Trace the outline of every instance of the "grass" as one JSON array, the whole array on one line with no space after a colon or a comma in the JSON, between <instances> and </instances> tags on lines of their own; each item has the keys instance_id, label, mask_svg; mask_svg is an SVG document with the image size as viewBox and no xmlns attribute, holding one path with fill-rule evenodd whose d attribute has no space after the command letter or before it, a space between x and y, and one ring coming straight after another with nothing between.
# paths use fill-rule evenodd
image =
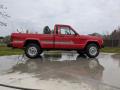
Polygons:
<instances>
[{"instance_id":1,"label":"grass","mask_svg":"<svg viewBox=\"0 0 120 90\"><path fill-rule=\"evenodd\" d=\"M0 56L11 55L19 55L23 53L24 51L20 49L15 49L9 48L5 46L0 46ZM115 47L106 47L102 49L101 48L101 52L110 53L120 53L120 46L119 48ZM53 51L50 51L49 54L54 56L55 55L51 52ZM58 53L57 50L56 53ZM46 55L47 55L47 54L46 53Z\"/></svg>"},{"instance_id":2,"label":"grass","mask_svg":"<svg viewBox=\"0 0 120 90\"><path fill-rule=\"evenodd\" d=\"M0 46L0 56L11 55L19 55L23 53L23 50L19 49L15 49L9 48L5 46Z\"/></svg>"},{"instance_id":3,"label":"grass","mask_svg":"<svg viewBox=\"0 0 120 90\"><path fill-rule=\"evenodd\" d=\"M2 43L0 43L0 46L6 46L6 44Z\"/></svg>"},{"instance_id":4,"label":"grass","mask_svg":"<svg viewBox=\"0 0 120 90\"><path fill-rule=\"evenodd\" d=\"M104 47L106 48L102 48L101 51L101 52L110 53L120 53L120 47Z\"/></svg>"}]
</instances>

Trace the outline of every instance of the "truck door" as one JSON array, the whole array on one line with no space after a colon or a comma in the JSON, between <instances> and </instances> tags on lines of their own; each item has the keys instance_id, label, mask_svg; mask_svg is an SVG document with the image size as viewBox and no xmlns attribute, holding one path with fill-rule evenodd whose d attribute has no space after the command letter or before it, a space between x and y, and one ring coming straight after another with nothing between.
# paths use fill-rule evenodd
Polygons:
<instances>
[{"instance_id":1,"label":"truck door","mask_svg":"<svg viewBox=\"0 0 120 90\"><path fill-rule=\"evenodd\" d=\"M40 35L40 41L42 49L43 48L47 48L45 49L49 48L47 49L54 48L54 38L53 34L42 34L44 35Z\"/></svg>"},{"instance_id":2,"label":"truck door","mask_svg":"<svg viewBox=\"0 0 120 90\"><path fill-rule=\"evenodd\" d=\"M71 27L65 26L59 26L58 29L58 35L55 35L55 48L58 49L56 48L61 49L73 49L78 48L76 42L79 38L77 38L77 36L74 31L69 28Z\"/></svg>"}]
</instances>

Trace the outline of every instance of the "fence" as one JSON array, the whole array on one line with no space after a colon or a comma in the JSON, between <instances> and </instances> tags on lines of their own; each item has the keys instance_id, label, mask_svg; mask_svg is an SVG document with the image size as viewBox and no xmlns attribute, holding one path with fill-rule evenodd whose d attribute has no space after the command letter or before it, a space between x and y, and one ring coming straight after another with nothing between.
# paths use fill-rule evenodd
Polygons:
<instances>
[{"instance_id":1,"label":"fence","mask_svg":"<svg viewBox=\"0 0 120 90\"><path fill-rule=\"evenodd\" d=\"M104 40L104 46L107 47L120 47L120 40Z\"/></svg>"}]
</instances>

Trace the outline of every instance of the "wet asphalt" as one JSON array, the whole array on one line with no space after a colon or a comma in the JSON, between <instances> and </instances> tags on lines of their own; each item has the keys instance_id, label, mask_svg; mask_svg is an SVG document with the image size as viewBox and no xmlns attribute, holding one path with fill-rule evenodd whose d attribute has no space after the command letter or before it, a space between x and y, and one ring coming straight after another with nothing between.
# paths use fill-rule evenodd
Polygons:
<instances>
[{"instance_id":1,"label":"wet asphalt","mask_svg":"<svg viewBox=\"0 0 120 90\"><path fill-rule=\"evenodd\" d=\"M52 52L52 54L49 52L45 52L38 58L34 59L30 59L22 55L5 56L1 56L0 59L0 84L8 85L13 86L25 88L37 89L44 90L120 90L120 54L106 53L101 53L97 58L91 59L87 57L84 55L79 55L74 52L64 52L56 54L56 52ZM16 90L12 88L7 88L2 86L0 86L0 90Z\"/></svg>"}]
</instances>

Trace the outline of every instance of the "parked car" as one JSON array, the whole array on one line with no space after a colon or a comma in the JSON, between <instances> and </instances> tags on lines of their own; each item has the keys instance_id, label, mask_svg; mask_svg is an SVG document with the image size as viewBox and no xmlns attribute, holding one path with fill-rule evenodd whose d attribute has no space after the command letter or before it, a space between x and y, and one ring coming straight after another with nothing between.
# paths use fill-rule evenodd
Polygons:
<instances>
[{"instance_id":1,"label":"parked car","mask_svg":"<svg viewBox=\"0 0 120 90\"><path fill-rule=\"evenodd\" d=\"M72 27L68 25L64 25L56 24L53 31L48 28L50 27L46 26L43 31L45 33L43 34L37 34L21 33L12 33L11 37L11 41L9 45L7 45L16 48L24 49L25 51L26 56L30 58L35 58L39 56L44 50L75 50L80 54L87 54L88 57L93 58L94 58L98 56L100 51L99 51L103 46L103 39L100 37L85 35L79 35Z\"/></svg>"}]
</instances>

